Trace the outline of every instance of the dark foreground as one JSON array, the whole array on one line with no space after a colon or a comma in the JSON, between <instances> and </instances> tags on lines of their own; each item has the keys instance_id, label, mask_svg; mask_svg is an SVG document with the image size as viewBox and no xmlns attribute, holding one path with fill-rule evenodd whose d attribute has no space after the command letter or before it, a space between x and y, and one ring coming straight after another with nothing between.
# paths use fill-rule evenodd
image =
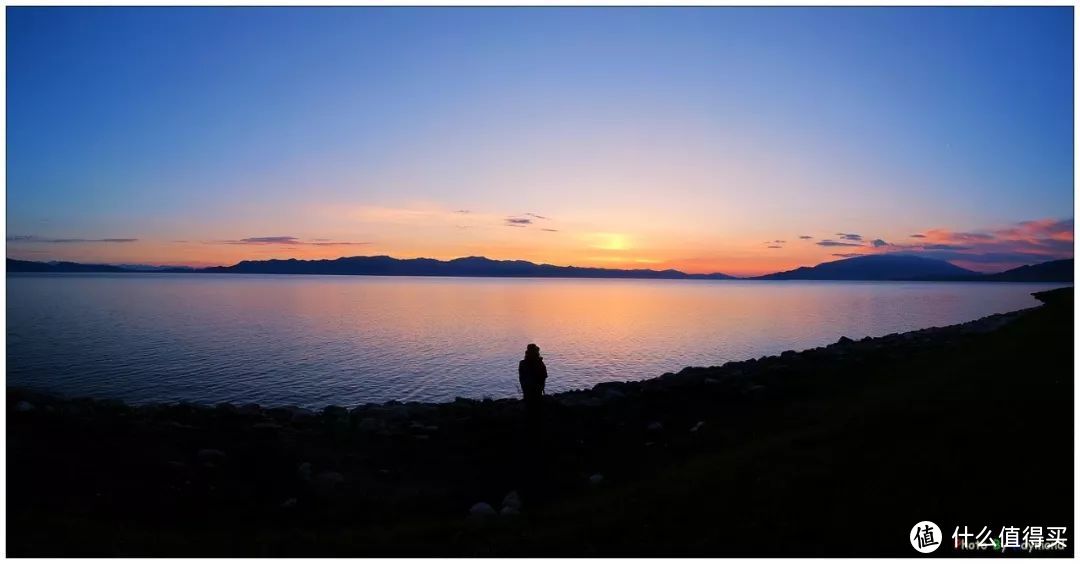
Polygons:
<instances>
[{"instance_id":1,"label":"dark foreground","mask_svg":"<svg viewBox=\"0 0 1080 564\"><path fill-rule=\"evenodd\" d=\"M931 519L945 531L944 546L933 555L996 554L988 551L957 552L952 545L952 530L1036 526L1067 526L1068 550L1042 552L1054 556L1073 555L1073 394L1072 289L1044 293L1042 307L956 326L859 341L710 368L694 368L645 382L605 384L548 398L540 433L530 433L519 401L511 400L328 408L317 414L294 408L166 406L131 407L110 401L64 400L8 389L7 534L8 556L493 556L641 556L918 555L908 542L913 524Z\"/></svg>"}]
</instances>

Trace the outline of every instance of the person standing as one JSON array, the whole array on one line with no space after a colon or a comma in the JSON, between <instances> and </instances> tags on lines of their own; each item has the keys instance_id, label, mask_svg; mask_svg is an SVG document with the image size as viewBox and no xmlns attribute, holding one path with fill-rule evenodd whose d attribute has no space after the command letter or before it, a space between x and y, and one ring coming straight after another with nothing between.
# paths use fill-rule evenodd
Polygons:
<instances>
[{"instance_id":1,"label":"person standing","mask_svg":"<svg viewBox=\"0 0 1080 564\"><path fill-rule=\"evenodd\" d=\"M539 418L547 375L546 367L541 356L539 346L530 343L526 348L525 357L519 363L519 381L524 398L528 418L533 422L538 422Z\"/></svg>"}]
</instances>

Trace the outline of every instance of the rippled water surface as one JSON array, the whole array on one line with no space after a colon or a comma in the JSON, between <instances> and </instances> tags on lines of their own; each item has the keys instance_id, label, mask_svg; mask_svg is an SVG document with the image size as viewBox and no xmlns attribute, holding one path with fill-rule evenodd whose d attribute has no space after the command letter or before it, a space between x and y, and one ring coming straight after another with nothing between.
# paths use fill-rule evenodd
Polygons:
<instances>
[{"instance_id":1,"label":"rippled water surface","mask_svg":"<svg viewBox=\"0 0 1080 564\"><path fill-rule=\"evenodd\" d=\"M271 405L352 405L373 401L500 397L517 395L516 364L528 342L539 343L550 371L549 391L586 387L601 381L643 379L690 365L710 365L831 343L842 335L855 338L950 324L1037 305L1029 293L1055 286L1028 284L498 279L267 275L127 274L13 274L8 276L8 383L69 394L118 398L133 401L256 402Z\"/></svg>"}]
</instances>

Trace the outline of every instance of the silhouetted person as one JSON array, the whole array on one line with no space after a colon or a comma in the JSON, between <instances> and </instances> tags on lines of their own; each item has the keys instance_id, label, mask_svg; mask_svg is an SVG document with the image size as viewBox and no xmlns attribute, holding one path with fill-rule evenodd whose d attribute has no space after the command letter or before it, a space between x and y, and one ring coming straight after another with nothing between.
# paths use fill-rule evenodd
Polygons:
<instances>
[{"instance_id":1,"label":"silhouetted person","mask_svg":"<svg viewBox=\"0 0 1080 564\"><path fill-rule=\"evenodd\" d=\"M524 398L528 418L532 424L538 423L547 375L546 367L541 356L539 346L530 343L527 347L524 359L519 362L519 380Z\"/></svg>"}]
</instances>

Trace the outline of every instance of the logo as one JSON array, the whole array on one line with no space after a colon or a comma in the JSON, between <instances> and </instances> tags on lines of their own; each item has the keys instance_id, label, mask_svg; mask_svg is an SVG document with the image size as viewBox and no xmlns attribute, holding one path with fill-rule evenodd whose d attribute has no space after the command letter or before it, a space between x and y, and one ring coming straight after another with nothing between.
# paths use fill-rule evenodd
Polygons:
<instances>
[{"instance_id":1,"label":"logo","mask_svg":"<svg viewBox=\"0 0 1080 564\"><path fill-rule=\"evenodd\" d=\"M921 521L912 528L909 537L912 547L920 553L929 553L933 552L939 548L943 538L941 529L934 523L930 521Z\"/></svg>"}]
</instances>

